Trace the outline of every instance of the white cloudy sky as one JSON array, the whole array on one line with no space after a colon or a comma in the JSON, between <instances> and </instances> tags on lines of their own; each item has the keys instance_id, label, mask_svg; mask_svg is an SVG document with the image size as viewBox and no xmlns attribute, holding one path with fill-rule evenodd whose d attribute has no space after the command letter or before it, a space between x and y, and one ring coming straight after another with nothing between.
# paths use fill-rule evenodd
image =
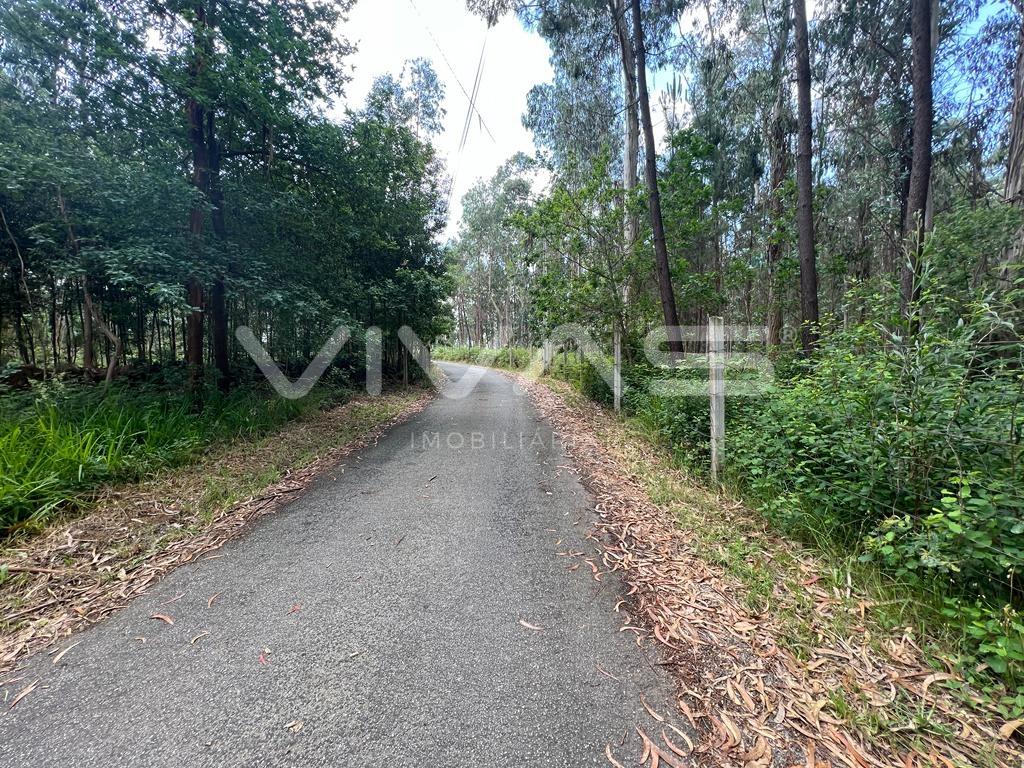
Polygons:
<instances>
[{"instance_id":1,"label":"white cloudy sky","mask_svg":"<svg viewBox=\"0 0 1024 768\"><path fill-rule=\"evenodd\" d=\"M406 60L419 57L430 59L446 89L444 131L434 142L448 163L449 173L457 173L451 207L448 233L454 235L461 211L460 198L477 179L490 176L502 162L517 151L534 152L531 134L521 124L528 91L534 84L551 80L548 45L536 34L525 31L517 20L508 16L488 31L483 20L466 12L464 0L358 0L343 31L359 50L349 59L354 68L353 78L346 88L346 102L355 107L361 105L375 77L387 73L398 74ZM487 41L477 107L494 139L474 120L461 158L458 149L469 102L458 82L471 92L485 34Z\"/></svg>"}]
</instances>

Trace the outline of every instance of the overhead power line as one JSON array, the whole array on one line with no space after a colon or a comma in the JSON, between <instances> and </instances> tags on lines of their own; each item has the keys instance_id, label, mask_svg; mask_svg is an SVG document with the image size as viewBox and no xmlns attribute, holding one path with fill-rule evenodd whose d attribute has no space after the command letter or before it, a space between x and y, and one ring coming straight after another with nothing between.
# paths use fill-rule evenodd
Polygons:
<instances>
[{"instance_id":1,"label":"overhead power line","mask_svg":"<svg viewBox=\"0 0 1024 768\"><path fill-rule=\"evenodd\" d=\"M459 152L461 153L468 138L469 129L471 125L473 116L475 109L475 105L481 84L484 59L487 41L487 34L485 33L475 76L473 88L472 92L469 98L469 102L462 135L460 139Z\"/></svg>"},{"instance_id":2,"label":"overhead power line","mask_svg":"<svg viewBox=\"0 0 1024 768\"><path fill-rule=\"evenodd\" d=\"M474 80L473 90L469 98L469 103L457 154L456 169L449 188L447 204L450 206L451 199L461 168L463 153L468 137L477 98L482 80L482 74L489 27L485 32Z\"/></svg>"},{"instance_id":3,"label":"overhead power line","mask_svg":"<svg viewBox=\"0 0 1024 768\"><path fill-rule=\"evenodd\" d=\"M455 69L449 60L442 46L432 32L428 24L426 19L420 11L414 0L409 0L415 12L423 23L424 29L434 44L453 77L468 101L472 112L475 112L479 120L481 126L493 142L497 143L496 139L486 123L475 103L475 93L476 87L474 87L474 93L473 97L460 80ZM479 67L476 75L479 77Z\"/></svg>"}]
</instances>

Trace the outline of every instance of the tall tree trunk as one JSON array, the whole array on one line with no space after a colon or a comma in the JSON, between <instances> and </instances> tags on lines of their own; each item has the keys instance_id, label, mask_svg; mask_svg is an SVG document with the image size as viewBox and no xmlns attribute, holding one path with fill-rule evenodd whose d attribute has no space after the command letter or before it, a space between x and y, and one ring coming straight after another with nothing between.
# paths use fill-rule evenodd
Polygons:
<instances>
[{"instance_id":1,"label":"tall tree trunk","mask_svg":"<svg viewBox=\"0 0 1024 768\"><path fill-rule=\"evenodd\" d=\"M160 357L160 348L159 344L160 338L159 315L157 309L154 309L150 322L148 344L148 357L150 361L159 361Z\"/></svg>"},{"instance_id":2,"label":"tall tree trunk","mask_svg":"<svg viewBox=\"0 0 1024 768\"><path fill-rule=\"evenodd\" d=\"M900 88L893 96L894 104L894 116L890 134L895 156L895 164L892 170L892 197L899 202L898 220L891 222L893 234L889 247L884 251L882 271L889 276L896 276L901 268L904 249L904 234L912 159L911 139L913 130L911 120L911 107Z\"/></svg>"},{"instance_id":3,"label":"tall tree trunk","mask_svg":"<svg viewBox=\"0 0 1024 768\"><path fill-rule=\"evenodd\" d=\"M657 174L657 157L646 77L646 56L640 0L631 0L632 5L634 53L636 61L637 90L640 114L642 118L645 147L645 166L649 203L649 210L654 240L657 275L663 318L667 330L669 350L676 356L684 353L675 300L665 236Z\"/></svg>"},{"instance_id":4,"label":"tall tree trunk","mask_svg":"<svg viewBox=\"0 0 1024 768\"><path fill-rule=\"evenodd\" d=\"M777 44L773 52L772 71L776 89L776 96L769 130L770 146L769 214L771 218L771 229L766 251L766 258L769 278L767 308L767 342L770 347L778 347L781 342L781 332L783 323L782 300L782 286L779 279L778 270L782 255L782 238L781 225L784 214L783 189L788 171L790 148L789 85L785 76L785 64L788 45L790 21L788 11L780 25Z\"/></svg>"},{"instance_id":5,"label":"tall tree trunk","mask_svg":"<svg viewBox=\"0 0 1024 768\"><path fill-rule=\"evenodd\" d=\"M939 0L931 0L930 15L930 27L929 38L931 70L934 74L939 40L939 19L940 9ZM930 174L925 211L925 231L931 231L933 227L935 202L934 197L934 174Z\"/></svg>"},{"instance_id":6,"label":"tall tree trunk","mask_svg":"<svg viewBox=\"0 0 1024 768\"><path fill-rule=\"evenodd\" d=\"M51 274L50 281L50 289L49 320L51 344L52 360L55 371L59 363L59 335L58 322L59 324L57 285L56 279Z\"/></svg>"},{"instance_id":7,"label":"tall tree trunk","mask_svg":"<svg viewBox=\"0 0 1024 768\"><path fill-rule=\"evenodd\" d=\"M120 336L114 333L102 319L92 297L88 274L82 275L82 319L83 327L84 367L87 371L95 369L93 334L93 323L99 328L109 342L109 352L105 381L109 384L113 377L123 346ZM57 192L58 209L65 226L69 251L76 262L81 263L80 245L72 224L60 188Z\"/></svg>"},{"instance_id":8,"label":"tall tree trunk","mask_svg":"<svg viewBox=\"0 0 1024 768\"><path fill-rule=\"evenodd\" d=\"M26 366L31 365L32 361L28 342L27 341L23 323L23 309L17 301L13 308L12 323L15 333L15 339L17 351L22 362Z\"/></svg>"},{"instance_id":9,"label":"tall tree trunk","mask_svg":"<svg viewBox=\"0 0 1024 768\"><path fill-rule=\"evenodd\" d=\"M114 380L114 376L123 347L120 334L114 333L109 326L105 324L92 298L92 293L89 289L89 274L82 274L82 316L83 342L88 339L86 359L92 359L92 324L94 323L106 339L106 373L103 380L109 384ZM57 206L68 230L68 247L77 262L81 263L82 258L77 235L68 215L68 210L58 187L57 192ZM92 370L92 366L85 366L86 370Z\"/></svg>"},{"instance_id":10,"label":"tall tree trunk","mask_svg":"<svg viewBox=\"0 0 1024 768\"><path fill-rule=\"evenodd\" d=\"M1018 31L1018 48L1013 83L1013 95L1008 153L1008 162L1004 188L1004 197L1009 204L1019 208L1024 208L1024 0L1014 0L1014 5L1022 17ZM1000 279L1004 286L1008 285L1012 277L1012 269L1014 265L1019 264L1024 253L1024 231L1021 231L1003 255L1000 270Z\"/></svg>"},{"instance_id":11,"label":"tall tree trunk","mask_svg":"<svg viewBox=\"0 0 1024 768\"><path fill-rule=\"evenodd\" d=\"M10 228L4 210L0 207L0 219L20 266L20 277L11 272L13 290L12 294L15 298L13 302L14 306L13 322L18 350L24 364L34 364L35 360L34 342L31 333L31 325L34 314L31 295L26 279L26 268L18 242ZM24 323L24 317L26 310L29 317L27 338Z\"/></svg>"},{"instance_id":12,"label":"tall tree trunk","mask_svg":"<svg viewBox=\"0 0 1024 768\"><path fill-rule=\"evenodd\" d=\"M95 351L92 316L91 298L85 298L89 295L88 277L83 275L82 282L83 298L81 304L81 318L83 331L82 336L83 360L83 368L87 371L95 370L96 366L95 357Z\"/></svg>"},{"instance_id":13,"label":"tall tree trunk","mask_svg":"<svg viewBox=\"0 0 1024 768\"><path fill-rule=\"evenodd\" d=\"M223 274L216 274L210 295L210 312L214 363L218 373L218 388L223 392L229 391L231 386L231 376L228 346L228 331L225 278ZM210 163L209 185L212 208L211 216L214 235L220 242L224 242L226 235L224 208L224 199L220 176L222 154L221 146L216 137L214 115L211 109L207 114L207 141Z\"/></svg>"},{"instance_id":14,"label":"tall tree trunk","mask_svg":"<svg viewBox=\"0 0 1024 768\"><path fill-rule=\"evenodd\" d=\"M794 29L798 108L797 115L798 144L796 161L797 191L797 206L796 217L800 274L801 300L801 340L805 353L811 353L817 341L817 326L819 321L817 276L814 233L813 210L812 171L811 163L812 141L811 78L807 22L805 0L794 0Z\"/></svg>"},{"instance_id":15,"label":"tall tree trunk","mask_svg":"<svg viewBox=\"0 0 1024 768\"><path fill-rule=\"evenodd\" d=\"M912 141L912 163L904 228L909 242L901 276L901 291L904 307L908 308L918 298L920 261L926 228L926 211L931 172L933 105L932 99L931 0L911 0L912 74L912 92L914 111Z\"/></svg>"},{"instance_id":16,"label":"tall tree trunk","mask_svg":"<svg viewBox=\"0 0 1024 768\"><path fill-rule=\"evenodd\" d=\"M81 305L82 339L83 361L83 367L87 372L96 369L94 339L91 311L83 297ZM86 285L88 277L83 275L82 283L83 293L88 291Z\"/></svg>"},{"instance_id":17,"label":"tall tree trunk","mask_svg":"<svg viewBox=\"0 0 1024 768\"><path fill-rule=\"evenodd\" d=\"M64 308L64 322L67 348L65 360L69 367L73 366L77 357L78 349L75 340L73 329L73 324L71 311L71 307L77 299L66 296Z\"/></svg>"},{"instance_id":18,"label":"tall tree trunk","mask_svg":"<svg viewBox=\"0 0 1024 768\"><path fill-rule=\"evenodd\" d=\"M83 314L91 318L104 335L107 341L107 367L104 380L108 384L112 381L123 347L120 335L115 333L104 321L92 298L87 279L83 276Z\"/></svg>"},{"instance_id":19,"label":"tall tree trunk","mask_svg":"<svg viewBox=\"0 0 1024 768\"><path fill-rule=\"evenodd\" d=\"M188 138L192 156L192 168L191 183L201 193L190 213L190 226L191 246L197 261L201 253L205 211L202 202L209 194L209 150L205 137L204 108L194 93L186 99ZM186 323L186 361L189 371L189 388L197 406L201 406L204 371L204 326L205 292L200 278L196 275L191 275L185 285L186 299L190 308ZM198 80L206 64L203 50L207 44L203 39L205 35L206 18L204 5L197 5L194 35L195 52L189 68L190 83L193 88L198 88Z\"/></svg>"},{"instance_id":20,"label":"tall tree trunk","mask_svg":"<svg viewBox=\"0 0 1024 768\"><path fill-rule=\"evenodd\" d=\"M144 305L144 293L140 290L137 296L136 321L135 329L136 333L136 343L138 359L139 363L143 365L148 364L146 321L146 313Z\"/></svg>"},{"instance_id":21,"label":"tall tree trunk","mask_svg":"<svg viewBox=\"0 0 1024 768\"><path fill-rule=\"evenodd\" d=\"M177 360L177 340L176 317L176 312L172 309L170 312L170 326L169 330L170 352L170 358L173 365Z\"/></svg>"}]
</instances>

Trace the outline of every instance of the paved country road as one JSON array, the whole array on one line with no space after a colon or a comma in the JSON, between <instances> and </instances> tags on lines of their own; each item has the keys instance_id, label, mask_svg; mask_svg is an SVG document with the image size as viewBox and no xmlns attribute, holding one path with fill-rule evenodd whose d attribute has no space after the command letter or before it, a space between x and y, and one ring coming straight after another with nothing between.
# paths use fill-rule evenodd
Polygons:
<instances>
[{"instance_id":1,"label":"paved country road","mask_svg":"<svg viewBox=\"0 0 1024 768\"><path fill-rule=\"evenodd\" d=\"M613 610L624 589L610 574L595 582L587 565L557 553L584 549L593 507L545 425L507 378L493 371L446 364L448 394L322 479L305 496L223 548L220 556L180 569L112 618L62 643L63 648L80 641L55 667L45 653L30 659L26 682L41 676L40 686L0 719L0 765L9 766L564 766L608 765L604 745L611 743L621 763L636 764L640 751L634 725L657 732L639 697L666 715L672 710L672 684L652 653L640 650ZM172 617L174 625L148 618L156 612Z\"/></svg>"}]
</instances>

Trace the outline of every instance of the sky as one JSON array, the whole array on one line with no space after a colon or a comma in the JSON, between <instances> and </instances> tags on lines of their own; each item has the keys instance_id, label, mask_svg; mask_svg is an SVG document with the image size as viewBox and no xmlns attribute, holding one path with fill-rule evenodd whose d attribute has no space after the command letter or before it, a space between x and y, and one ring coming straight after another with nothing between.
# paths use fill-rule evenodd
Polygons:
<instances>
[{"instance_id":1,"label":"sky","mask_svg":"<svg viewBox=\"0 0 1024 768\"><path fill-rule=\"evenodd\" d=\"M449 174L455 177L446 236L454 236L461 216L461 198L477 179L490 177L501 164L518 150L533 155L534 149L531 133L523 127L521 118L526 108L526 96L532 86L552 79L548 46L537 34L526 31L514 17L506 17L488 31L485 21L467 12L464 0L358 0L341 32L358 48L348 61L354 70L343 103L355 109L361 106L375 78L385 73L399 75L406 60L422 57L430 60L445 88L445 115L443 131L433 142L446 161ZM471 92L486 37L482 77L476 104L488 132L475 114L462 153L459 148L469 101L465 92Z\"/></svg>"}]
</instances>

